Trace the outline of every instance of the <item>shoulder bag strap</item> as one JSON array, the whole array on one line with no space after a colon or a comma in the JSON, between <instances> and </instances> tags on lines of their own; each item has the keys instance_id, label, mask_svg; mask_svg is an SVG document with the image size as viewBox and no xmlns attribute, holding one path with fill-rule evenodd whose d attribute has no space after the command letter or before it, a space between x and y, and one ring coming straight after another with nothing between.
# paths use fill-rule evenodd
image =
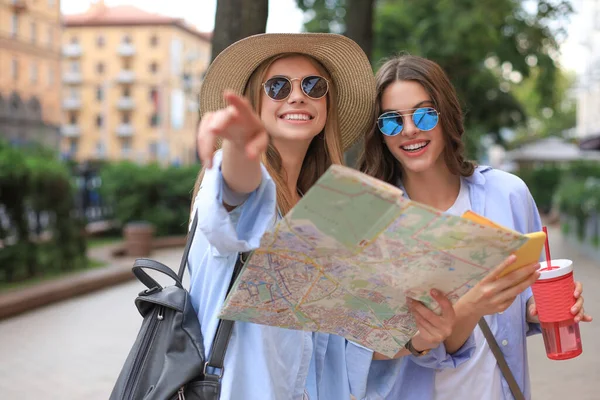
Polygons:
<instances>
[{"instance_id":1,"label":"shoulder bag strap","mask_svg":"<svg viewBox=\"0 0 600 400\"><path fill-rule=\"evenodd\" d=\"M181 261L178 273L179 280L182 281L185 270L188 260L190 250L196 230L198 222L198 210L196 210L193 221L192 226L189 232Z\"/></svg>"},{"instance_id":2,"label":"shoulder bag strap","mask_svg":"<svg viewBox=\"0 0 600 400\"><path fill-rule=\"evenodd\" d=\"M212 345L210 359L206 362L204 370L205 377L207 375L206 370L207 366L221 370L217 378L222 378L224 359L234 322L230 320L220 320L214 340ZM249 253L240 253L236 261L231 281L227 293L228 295L231 290L235 281L239 275L244 264L248 260Z\"/></svg>"},{"instance_id":3,"label":"shoulder bag strap","mask_svg":"<svg viewBox=\"0 0 600 400\"><path fill-rule=\"evenodd\" d=\"M478 324L491 350L495 357L504 377L508 384L512 394L515 400L526 400L514 376L511 371L503 354L486 320L482 317Z\"/></svg>"},{"instance_id":4,"label":"shoulder bag strap","mask_svg":"<svg viewBox=\"0 0 600 400\"><path fill-rule=\"evenodd\" d=\"M220 374L215 377L221 379L223 372L223 364L226 351L232 330L234 321L228 320L220 320L218 326L217 331L211 349L211 355L209 360L205 363L204 370L204 375L207 376L206 367L209 366L213 368L220 369ZM178 274L179 279L182 280L188 260L189 253L198 223L198 211L196 210L191 228L188 237L181 262ZM240 253L237 258L232 277L227 293L228 295L235 281L239 275L244 264L248 258L249 253Z\"/></svg>"}]
</instances>

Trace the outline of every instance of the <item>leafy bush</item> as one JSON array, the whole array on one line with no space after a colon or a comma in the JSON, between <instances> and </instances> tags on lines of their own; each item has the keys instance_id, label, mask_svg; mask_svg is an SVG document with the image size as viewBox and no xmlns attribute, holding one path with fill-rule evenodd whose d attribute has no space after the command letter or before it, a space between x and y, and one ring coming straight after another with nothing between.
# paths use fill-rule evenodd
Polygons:
<instances>
[{"instance_id":1,"label":"leafy bush","mask_svg":"<svg viewBox=\"0 0 600 400\"><path fill-rule=\"evenodd\" d=\"M551 210L553 197L560 183L564 171L560 167L552 165L548 165L533 169L522 169L517 173L527 185L541 213L547 213Z\"/></svg>"},{"instance_id":2,"label":"leafy bush","mask_svg":"<svg viewBox=\"0 0 600 400\"><path fill-rule=\"evenodd\" d=\"M573 164L565 174L556 193L555 200L558 207L562 214L566 214L575 218L577 222L576 233L580 239L584 239L587 220L600 213L600 164L589 162L579 162Z\"/></svg>"},{"instance_id":3,"label":"leafy bush","mask_svg":"<svg viewBox=\"0 0 600 400\"><path fill-rule=\"evenodd\" d=\"M169 167L163 168L156 164L144 165L139 165L129 162L121 162L105 166L101 172L102 183L101 192L105 201L112 205L116 220L122 225L136 221L146 221L152 223L155 227L158 235L166 235L185 234L187 230L192 189L200 167L197 165L181 167Z\"/></svg>"},{"instance_id":4,"label":"leafy bush","mask_svg":"<svg viewBox=\"0 0 600 400\"><path fill-rule=\"evenodd\" d=\"M69 170L65 164L59 161L53 152L39 147L20 149L12 147L4 141L0 141L0 205L3 206L7 224L0 223L0 240L5 245L0 251L0 281L10 282L45 274L51 271L69 270L86 266L85 249L85 242L82 236L82 223L71 216L73 208L73 191ZM43 229L39 221L42 214L48 215L48 224ZM31 224L29 220L32 215L38 223ZM51 239L43 241L43 234Z\"/></svg>"}]
</instances>

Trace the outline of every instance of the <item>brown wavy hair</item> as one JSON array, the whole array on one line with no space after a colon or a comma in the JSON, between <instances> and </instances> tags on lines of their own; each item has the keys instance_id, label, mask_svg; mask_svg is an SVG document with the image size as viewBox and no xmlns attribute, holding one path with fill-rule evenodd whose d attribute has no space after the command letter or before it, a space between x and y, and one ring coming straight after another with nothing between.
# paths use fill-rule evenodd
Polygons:
<instances>
[{"instance_id":1,"label":"brown wavy hair","mask_svg":"<svg viewBox=\"0 0 600 400\"><path fill-rule=\"evenodd\" d=\"M384 91L393 83L397 81L415 81L422 85L429 95L440 114L440 121L445 143L445 148L443 153L445 162L451 173L463 176L472 176L476 165L464 157L465 148L461 138L464 132L464 116L455 90L446 74L438 64L432 61L421 57L409 55L402 55L387 60L376 74L376 88L377 94L375 119L381 114L381 102ZM360 171L389 183L395 185L402 174L402 168L399 162L392 154L385 143L375 120L370 131L365 135L365 145L358 163Z\"/></svg>"},{"instance_id":2,"label":"brown wavy hair","mask_svg":"<svg viewBox=\"0 0 600 400\"><path fill-rule=\"evenodd\" d=\"M304 57L310 61L324 78L329 81L329 90L327 94L327 119L323 130L311 141L302 165L297 184L297 189L302 193L306 193L310 188L327 169L331 164L343 164L343 152L336 101L336 89L335 84L326 68L316 60L308 55L296 53L285 53L273 57L263 62L253 73L248 81L244 94L250 101L256 112L260 115L261 97L264 92L262 84L266 79L266 73L270 66L277 60L294 56ZM263 163L276 186L277 200L277 206L283 216L293 207L293 197L286 183L287 177L282 162L281 156L273 144L269 143L267 150L263 157ZM195 183L192 201L192 207L201 185L204 174L204 167L200 172Z\"/></svg>"}]
</instances>

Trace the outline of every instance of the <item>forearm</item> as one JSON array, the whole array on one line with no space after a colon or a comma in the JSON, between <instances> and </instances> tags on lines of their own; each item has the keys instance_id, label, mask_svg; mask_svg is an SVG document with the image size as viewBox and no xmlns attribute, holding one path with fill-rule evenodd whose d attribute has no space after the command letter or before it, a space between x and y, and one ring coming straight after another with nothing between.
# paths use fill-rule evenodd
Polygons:
<instances>
[{"instance_id":1,"label":"forearm","mask_svg":"<svg viewBox=\"0 0 600 400\"><path fill-rule=\"evenodd\" d=\"M481 316L474 312L470 309L461 304L459 300L454 307L456 315L455 325L450 336L444 342L446 349L449 354L452 354L459 350L465 343L475 328Z\"/></svg>"},{"instance_id":2,"label":"forearm","mask_svg":"<svg viewBox=\"0 0 600 400\"><path fill-rule=\"evenodd\" d=\"M235 144L225 139L223 145L223 157L221 167L221 171L225 182L232 191L239 193L251 193L259 187L262 178L259 158L253 159L248 158L244 149L239 147Z\"/></svg>"}]
</instances>

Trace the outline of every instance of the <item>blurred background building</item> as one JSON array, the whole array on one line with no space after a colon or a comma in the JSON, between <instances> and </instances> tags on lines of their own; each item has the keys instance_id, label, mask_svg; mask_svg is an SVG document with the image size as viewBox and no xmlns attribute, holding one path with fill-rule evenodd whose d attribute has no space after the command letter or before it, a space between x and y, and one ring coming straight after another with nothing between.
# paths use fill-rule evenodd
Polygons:
<instances>
[{"instance_id":1,"label":"blurred background building","mask_svg":"<svg viewBox=\"0 0 600 400\"><path fill-rule=\"evenodd\" d=\"M600 126L598 122L598 115L600 115L600 1L596 0L579 0L575 2L580 9L579 18L579 26L582 45L585 50L581 61L583 65L582 72L578 79L579 83L578 88L577 131L577 136L582 139L587 137L600 135Z\"/></svg>"},{"instance_id":2,"label":"blurred background building","mask_svg":"<svg viewBox=\"0 0 600 400\"><path fill-rule=\"evenodd\" d=\"M19 0L0 0L0 137L18 146L31 142L40 142L47 146L57 148L60 140L59 127L61 119L60 106L60 53L61 21L60 2L56 0L31 1Z\"/></svg>"},{"instance_id":3,"label":"blurred background building","mask_svg":"<svg viewBox=\"0 0 600 400\"><path fill-rule=\"evenodd\" d=\"M129 159L141 163L157 161L163 164L187 164L195 162L195 128L198 117L197 96L203 75L210 61L210 34L201 33L181 19L149 13L132 6L109 7L101 1L92 4L86 13L64 16L63 53L63 98L64 124L61 129L63 138L62 149L64 156L80 161Z\"/></svg>"}]
</instances>

